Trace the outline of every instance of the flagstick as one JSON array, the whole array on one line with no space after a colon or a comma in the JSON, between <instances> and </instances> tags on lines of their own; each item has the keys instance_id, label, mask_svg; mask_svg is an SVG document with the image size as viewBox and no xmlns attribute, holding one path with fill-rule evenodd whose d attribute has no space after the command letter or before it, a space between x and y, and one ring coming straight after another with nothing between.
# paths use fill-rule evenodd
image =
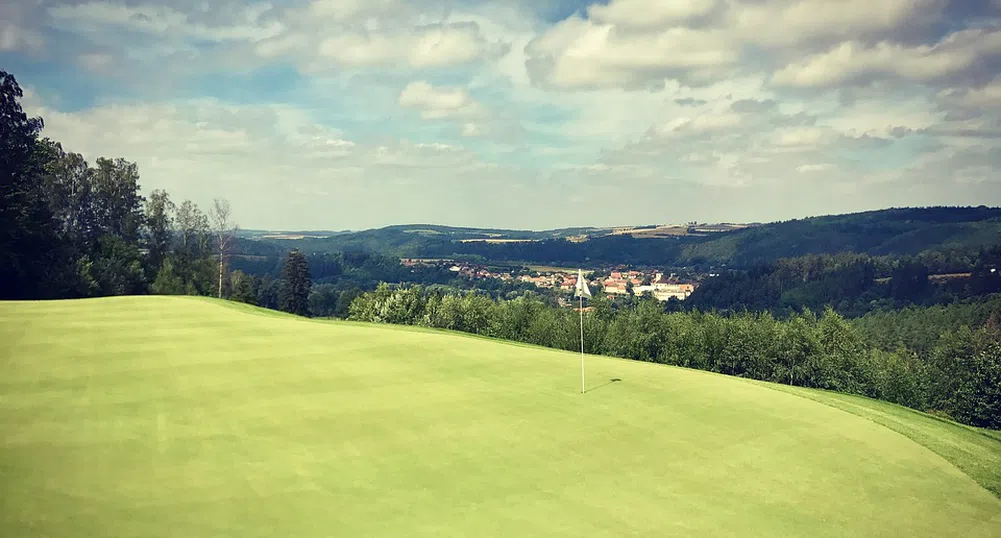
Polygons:
<instances>
[{"instance_id":1,"label":"flagstick","mask_svg":"<svg viewBox=\"0 0 1001 538\"><path fill-rule=\"evenodd\" d=\"M581 382L582 394L585 393L584 361L584 344L583 321L583 294L581 294L579 298L580 303L580 323L581 345Z\"/></svg>"}]
</instances>

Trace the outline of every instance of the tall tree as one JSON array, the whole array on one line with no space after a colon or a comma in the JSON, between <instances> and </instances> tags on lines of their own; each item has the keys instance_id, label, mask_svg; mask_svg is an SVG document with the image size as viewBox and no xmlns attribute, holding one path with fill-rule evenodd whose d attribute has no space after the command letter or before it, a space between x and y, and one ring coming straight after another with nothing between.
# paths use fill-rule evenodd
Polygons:
<instances>
[{"instance_id":1,"label":"tall tree","mask_svg":"<svg viewBox=\"0 0 1001 538\"><path fill-rule=\"evenodd\" d=\"M193 257L201 257L205 252L208 241L209 224L207 218L197 205L186 199L176 211L176 221L180 242L180 251Z\"/></svg>"},{"instance_id":2,"label":"tall tree","mask_svg":"<svg viewBox=\"0 0 1001 538\"><path fill-rule=\"evenodd\" d=\"M305 255L296 249L289 252L285 259L281 273L281 283L279 293L280 307L282 311L304 316L309 315L309 296L312 284L308 265Z\"/></svg>"},{"instance_id":3,"label":"tall tree","mask_svg":"<svg viewBox=\"0 0 1001 538\"><path fill-rule=\"evenodd\" d=\"M102 233L115 236L127 241L137 241L143 220L142 206L145 201L140 192L138 165L121 158L113 159L98 158L93 175L93 185L95 197L95 206L99 227Z\"/></svg>"},{"instance_id":4,"label":"tall tree","mask_svg":"<svg viewBox=\"0 0 1001 538\"><path fill-rule=\"evenodd\" d=\"M0 231L0 298L27 298L52 296L58 293L53 284L66 257L58 255L63 245L58 234L41 184L47 153L39 145L38 136L43 126L42 118L29 118L24 112L19 101L24 95L15 78L7 72L0 70Z\"/></svg>"},{"instance_id":5,"label":"tall tree","mask_svg":"<svg viewBox=\"0 0 1001 538\"><path fill-rule=\"evenodd\" d=\"M166 191L160 190L154 190L150 195L145 207L146 242L149 253L147 259L152 274L156 274L160 269L170 249L174 223L173 215L175 208Z\"/></svg>"},{"instance_id":6,"label":"tall tree","mask_svg":"<svg viewBox=\"0 0 1001 538\"><path fill-rule=\"evenodd\" d=\"M212 227L216 237L218 253L218 297L222 299L226 259L237 228L237 226L231 222L231 212L229 202L224 199L215 199L213 209L211 215Z\"/></svg>"},{"instance_id":7,"label":"tall tree","mask_svg":"<svg viewBox=\"0 0 1001 538\"><path fill-rule=\"evenodd\" d=\"M67 153L59 143L46 138L41 143L43 150L47 152L44 186L50 209L61 233L76 246L78 250L87 251L93 247L97 240L94 210L93 179L93 171L81 154Z\"/></svg>"},{"instance_id":8,"label":"tall tree","mask_svg":"<svg viewBox=\"0 0 1001 538\"><path fill-rule=\"evenodd\" d=\"M164 284L157 287L159 293L182 293L192 295L206 295L211 293L215 264L211 258L210 239L211 234L208 218L192 201L186 200L176 209L175 218L177 235L176 244L172 253L156 278Z\"/></svg>"}]
</instances>

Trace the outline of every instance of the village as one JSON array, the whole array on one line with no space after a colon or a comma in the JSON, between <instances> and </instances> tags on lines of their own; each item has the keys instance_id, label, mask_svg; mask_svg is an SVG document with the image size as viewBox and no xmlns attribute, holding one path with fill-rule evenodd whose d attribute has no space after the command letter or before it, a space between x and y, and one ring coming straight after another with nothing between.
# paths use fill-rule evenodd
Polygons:
<instances>
[{"instance_id":1,"label":"village","mask_svg":"<svg viewBox=\"0 0 1001 538\"><path fill-rule=\"evenodd\" d=\"M673 298L682 301L688 298L699 285L697 281L679 278L674 274L666 274L656 269L642 270L623 268L609 271L585 270L584 274L589 288L593 294L603 293L610 298L629 296L642 296L648 294L659 301L666 302ZM560 270L521 271L515 270L507 272L489 269L483 265L444 259L413 259L405 258L400 260L404 266L413 267L418 265L447 267L451 271L463 277L474 279L497 279L505 281L515 280L531 284L542 289L552 289L572 293L576 287L578 275L572 271Z\"/></svg>"},{"instance_id":2,"label":"village","mask_svg":"<svg viewBox=\"0 0 1001 538\"><path fill-rule=\"evenodd\" d=\"M674 298L682 301L688 298L697 286L697 282L684 282L672 275L666 275L660 271L619 270L610 272L608 276L603 278L584 277L592 293L601 292L611 297L631 295L640 296L648 293L661 302ZM569 272L552 272L536 276L522 275L519 280L533 284L541 288L554 288L569 292L573 291L577 285L577 275Z\"/></svg>"}]
</instances>

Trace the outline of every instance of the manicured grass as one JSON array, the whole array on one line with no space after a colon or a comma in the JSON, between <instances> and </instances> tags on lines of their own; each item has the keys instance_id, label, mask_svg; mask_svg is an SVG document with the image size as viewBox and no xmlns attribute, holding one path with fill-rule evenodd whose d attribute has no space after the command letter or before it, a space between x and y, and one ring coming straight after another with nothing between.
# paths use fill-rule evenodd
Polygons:
<instances>
[{"instance_id":1,"label":"manicured grass","mask_svg":"<svg viewBox=\"0 0 1001 538\"><path fill-rule=\"evenodd\" d=\"M212 301L183 298L140 297L0 304L0 536L351 536L1001 536L1001 501L973 479L990 487L992 474L969 463L998 461L997 445L984 444L973 452L967 433L994 442L990 436L893 406L645 363L588 356L588 394L579 395L578 355L430 331L305 320Z\"/></svg>"},{"instance_id":2,"label":"manicured grass","mask_svg":"<svg viewBox=\"0 0 1001 538\"><path fill-rule=\"evenodd\" d=\"M1001 432L967 426L890 403L852 395L771 384L765 384L771 388L785 391L818 401L860 416L898 432L925 446L955 465L1001 499Z\"/></svg>"}]
</instances>

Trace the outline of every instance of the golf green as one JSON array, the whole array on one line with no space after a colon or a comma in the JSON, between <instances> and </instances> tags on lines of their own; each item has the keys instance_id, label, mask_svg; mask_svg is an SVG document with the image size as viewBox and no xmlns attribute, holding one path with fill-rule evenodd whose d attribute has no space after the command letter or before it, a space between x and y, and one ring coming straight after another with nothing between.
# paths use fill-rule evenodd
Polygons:
<instances>
[{"instance_id":1,"label":"golf green","mask_svg":"<svg viewBox=\"0 0 1001 538\"><path fill-rule=\"evenodd\" d=\"M610 358L587 357L587 393L580 394L579 355L459 335L394 327L304 320L213 300L176 297L129 297L71 301L0 303L0 536L273 537L345 536L935 536L1001 536L1001 501L962 469L904 430L926 416L893 406L896 428L823 401L824 393L790 389L703 372ZM955 447L971 429L943 422L931 441ZM983 440L985 462L1001 454L999 440L973 433Z\"/></svg>"}]
</instances>

